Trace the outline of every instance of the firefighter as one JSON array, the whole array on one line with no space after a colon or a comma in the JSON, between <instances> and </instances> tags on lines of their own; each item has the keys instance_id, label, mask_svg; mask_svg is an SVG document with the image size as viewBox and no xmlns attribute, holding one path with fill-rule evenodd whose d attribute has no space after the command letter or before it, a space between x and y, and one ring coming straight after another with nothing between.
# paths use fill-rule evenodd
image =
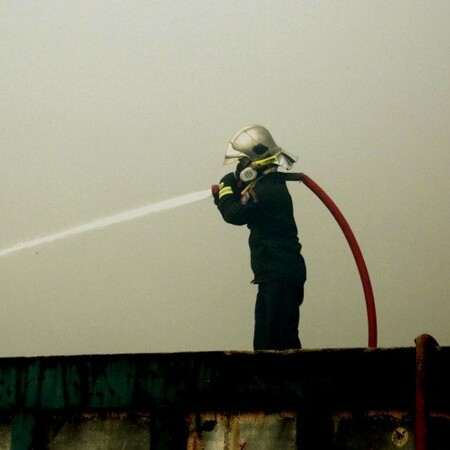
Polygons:
<instances>
[{"instance_id":1,"label":"firefighter","mask_svg":"<svg viewBox=\"0 0 450 450\"><path fill-rule=\"evenodd\" d=\"M237 162L236 170L226 175L220 180L220 184L212 186L214 201L224 220L233 225L247 225L250 231L249 240L251 266L254 276L253 283L258 286L255 308L255 316L253 346L254 350L280 350L301 348L299 333L300 306L303 302L306 267L301 251L297 227L294 217L292 200L282 173L278 171L279 166L289 170L298 159L277 145L268 130L260 125L249 125L238 131L230 140L226 150L224 164Z\"/></svg>"}]
</instances>

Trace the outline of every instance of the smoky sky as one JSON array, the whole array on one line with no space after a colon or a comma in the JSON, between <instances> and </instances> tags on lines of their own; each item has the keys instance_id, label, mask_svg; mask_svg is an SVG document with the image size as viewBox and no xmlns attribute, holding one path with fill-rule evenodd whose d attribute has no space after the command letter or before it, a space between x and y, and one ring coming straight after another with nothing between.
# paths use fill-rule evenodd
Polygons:
<instances>
[{"instance_id":1,"label":"smoky sky","mask_svg":"<svg viewBox=\"0 0 450 450\"><path fill-rule=\"evenodd\" d=\"M349 222L362 250L373 285L380 347L412 346L416 336L428 332L442 345L449 345L449 245L450 65L450 3L439 1L263 1L255 0L118 2L45 0L34 2L1 2L0 141L0 250L149 205L206 190L234 167L222 165L228 138L245 125L257 123L269 128L277 144L300 158L292 170L306 173L330 195ZM210 198L95 229L0 257L0 297L2 304L0 348L1 356L99 353L251 350L255 293L249 262L248 229L224 223ZM367 318L362 287L350 249L336 222L319 200L301 184L289 183L308 272L304 303L301 308L300 335L304 348L363 347L367 345Z\"/></svg>"}]
</instances>

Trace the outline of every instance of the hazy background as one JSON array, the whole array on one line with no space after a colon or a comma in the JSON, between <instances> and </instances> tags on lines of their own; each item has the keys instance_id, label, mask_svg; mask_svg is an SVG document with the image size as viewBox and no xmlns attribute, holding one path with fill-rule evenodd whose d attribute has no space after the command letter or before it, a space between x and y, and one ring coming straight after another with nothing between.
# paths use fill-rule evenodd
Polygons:
<instances>
[{"instance_id":1,"label":"hazy background","mask_svg":"<svg viewBox=\"0 0 450 450\"><path fill-rule=\"evenodd\" d=\"M0 249L140 206L208 188L231 168L221 165L228 138L246 124L261 123L270 129L277 143L300 158L295 170L305 172L331 196L351 225L366 260L375 293L380 347L413 346L415 336L431 333L441 345L450 345L450 231L449 227L450 97L450 2L444 0L278 1L249 0L11 1L0 0ZM211 199L0 258L0 356L126 352L158 352L251 349L256 288L251 283L246 228L224 224ZM363 347L367 345L367 321L364 297L357 269L345 238L330 213L304 185L290 184L309 277L301 317L301 337L305 348Z\"/></svg>"}]
</instances>

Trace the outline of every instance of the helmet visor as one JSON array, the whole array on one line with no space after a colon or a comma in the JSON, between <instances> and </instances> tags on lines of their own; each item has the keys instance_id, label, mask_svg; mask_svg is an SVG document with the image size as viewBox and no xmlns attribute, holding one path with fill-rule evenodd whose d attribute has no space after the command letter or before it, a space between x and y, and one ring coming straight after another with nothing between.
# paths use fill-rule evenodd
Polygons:
<instances>
[{"instance_id":1,"label":"helmet visor","mask_svg":"<svg viewBox=\"0 0 450 450\"><path fill-rule=\"evenodd\" d=\"M229 142L226 148L225 156L224 160L224 164L229 164L237 161L241 158L246 157L246 154L243 153L239 151L234 148L232 142Z\"/></svg>"}]
</instances>

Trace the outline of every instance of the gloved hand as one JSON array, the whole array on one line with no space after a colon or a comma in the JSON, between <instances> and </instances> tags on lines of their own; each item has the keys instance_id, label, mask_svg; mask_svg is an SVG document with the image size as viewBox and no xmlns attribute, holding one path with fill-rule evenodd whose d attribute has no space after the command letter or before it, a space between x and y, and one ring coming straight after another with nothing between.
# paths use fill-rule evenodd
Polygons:
<instances>
[{"instance_id":1,"label":"gloved hand","mask_svg":"<svg viewBox=\"0 0 450 450\"><path fill-rule=\"evenodd\" d=\"M217 205L219 197L219 185L215 184L214 183L211 187L211 191L214 199L214 203Z\"/></svg>"}]
</instances>

